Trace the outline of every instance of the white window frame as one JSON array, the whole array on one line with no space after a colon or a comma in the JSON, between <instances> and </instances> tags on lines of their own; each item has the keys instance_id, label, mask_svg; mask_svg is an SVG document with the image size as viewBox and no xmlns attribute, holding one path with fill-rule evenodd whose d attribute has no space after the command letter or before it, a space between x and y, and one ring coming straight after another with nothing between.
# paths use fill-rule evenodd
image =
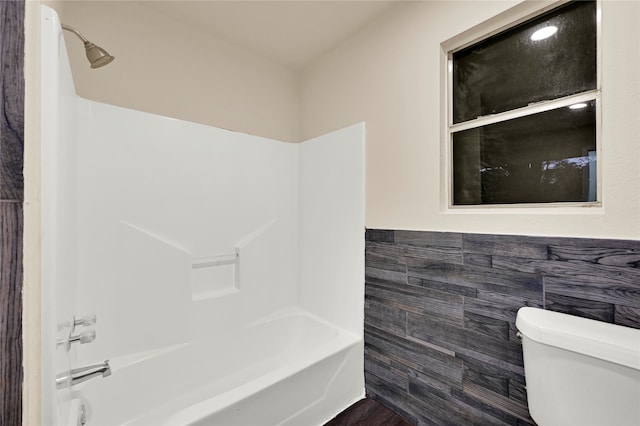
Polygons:
<instances>
[{"instance_id":1,"label":"white window frame","mask_svg":"<svg viewBox=\"0 0 640 426\"><path fill-rule=\"evenodd\" d=\"M596 89L553 100L539 102L520 108L455 124L453 122L453 53L459 51L558 7L570 2L570 0L558 1L525 1L490 19L448 40L441 43L441 127L441 197L440 201L441 211L445 213L483 213L500 211L506 213L514 212L523 213L523 209L531 208L536 213L558 212L558 208L571 212L584 212L584 207L602 209L604 192L602 183L603 169L603 153L601 141L602 128L601 111L601 75L602 59L601 26L601 0L597 0L596 7L597 20L596 25L596 38L597 42L596 55L597 66ZM596 107L596 151L597 155L596 178L596 201L581 202L527 203L507 204L453 205L453 133L467 129L504 121L595 99Z\"/></svg>"}]
</instances>

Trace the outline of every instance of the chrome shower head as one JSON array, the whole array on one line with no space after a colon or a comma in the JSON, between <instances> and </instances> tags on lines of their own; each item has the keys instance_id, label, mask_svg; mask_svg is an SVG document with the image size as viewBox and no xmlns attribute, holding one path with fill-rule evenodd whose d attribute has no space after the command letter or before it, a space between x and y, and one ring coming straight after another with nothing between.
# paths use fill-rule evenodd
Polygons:
<instances>
[{"instance_id":1,"label":"chrome shower head","mask_svg":"<svg viewBox=\"0 0 640 426\"><path fill-rule=\"evenodd\" d=\"M98 68L108 64L114 60L115 58L103 49L90 42L85 42L86 55L91 65L89 66L92 68Z\"/></svg>"},{"instance_id":2,"label":"chrome shower head","mask_svg":"<svg viewBox=\"0 0 640 426\"><path fill-rule=\"evenodd\" d=\"M69 31L73 33L79 38L83 41L86 52L87 59L89 60L91 68L98 68L108 64L113 61L115 57L111 55L105 50L89 41L77 30L75 28L62 24L62 29Z\"/></svg>"}]
</instances>

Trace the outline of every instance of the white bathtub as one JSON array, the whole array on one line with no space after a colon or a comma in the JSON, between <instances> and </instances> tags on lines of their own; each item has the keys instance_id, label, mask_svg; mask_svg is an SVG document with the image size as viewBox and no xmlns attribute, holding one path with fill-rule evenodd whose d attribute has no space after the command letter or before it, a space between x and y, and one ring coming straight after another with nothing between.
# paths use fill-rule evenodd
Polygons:
<instances>
[{"instance_id":1,"label":"white bathtub","mask_svg":"<svg viewBox=\"0 0 640 426\"><path fill-rule=\"evenodd\" d=\"M112 376L87 381L76 388L86 401L88 426L105 425L203 425L321 425L342 409L346 400L355 401L363 396L353 392L352 382L360 380L344 371L363 371L353 366L361 364L362 338L335 327L299 309L289 309L262 319L224 337L208 342L202 341L120 359L111 360ZM101 401L93 408L90 401Z\"/></svg>"},{"instance_id":2,"label":"white bathtub","mask_svg":"<svg viewBox=\"0 0 640 426\"><path fill-rule=\"evenodd\" d=\"M296 144L226 130L83 99L76 95L59 18L53 9L41 7L42 118L42 278L43 298L42 327L42 425L49 426L77 425L84 406L89 426L142 425L320 425L363 396L364 230L365 127L363 122ZM57 375L102 362L109 358L113 374L61 389L56 388ZM73 332L95 331L97 338L91 344L57 345L57 340L68 337L73 319L95 313L98 322Z\"/></svg>"}]
</instances>

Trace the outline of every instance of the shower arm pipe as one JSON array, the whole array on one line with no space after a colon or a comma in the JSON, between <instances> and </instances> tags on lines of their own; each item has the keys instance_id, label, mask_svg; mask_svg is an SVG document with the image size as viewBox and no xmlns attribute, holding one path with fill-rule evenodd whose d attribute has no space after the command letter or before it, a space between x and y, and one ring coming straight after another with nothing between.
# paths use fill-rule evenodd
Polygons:
<instances>
[{"instance_id":1,"label":"shower arm pipe","mask_svg":"<svg viewBox=\"0 0 640 426\"><path fill-rule=\"evenodd\" d=\"M82 34L81 32L74 28L65 24L61 24L63 30L65 30L69 31L73 33L85 43L85 44L90 43Z\"/></svg>"},{"instance_id":2,"label":"shower arm pipe","mask_svg":"<svg viewBox=\"0 0 640 426\"><path fill-rule=\"evenodd\" d=\"M87 59L90 63L91 68L99 68L112 62L115 58L102 48L96 45L85 38L80 31L70 26L61 23L62 29L74 33L83 43L85 48Z\"/></svg>"}]
</instances>

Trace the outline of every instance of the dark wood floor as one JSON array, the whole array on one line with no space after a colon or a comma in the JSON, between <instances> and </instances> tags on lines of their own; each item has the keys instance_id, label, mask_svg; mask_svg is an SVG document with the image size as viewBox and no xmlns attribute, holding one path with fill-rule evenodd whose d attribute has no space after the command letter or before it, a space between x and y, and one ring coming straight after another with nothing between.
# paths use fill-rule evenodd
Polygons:
<instances>
[{"instance_id":1,"label":"dark wood floor","mask_svg":"<svg viewBox=\"0 0 640 426\"><path fill-rule=\"evenodd\" d=\"M325 424L325 426L413 426L409 423L400 416L376 401L370 398L366 398L357 402L338 415L332 420Z\"/></svg>"}]
</instances>

